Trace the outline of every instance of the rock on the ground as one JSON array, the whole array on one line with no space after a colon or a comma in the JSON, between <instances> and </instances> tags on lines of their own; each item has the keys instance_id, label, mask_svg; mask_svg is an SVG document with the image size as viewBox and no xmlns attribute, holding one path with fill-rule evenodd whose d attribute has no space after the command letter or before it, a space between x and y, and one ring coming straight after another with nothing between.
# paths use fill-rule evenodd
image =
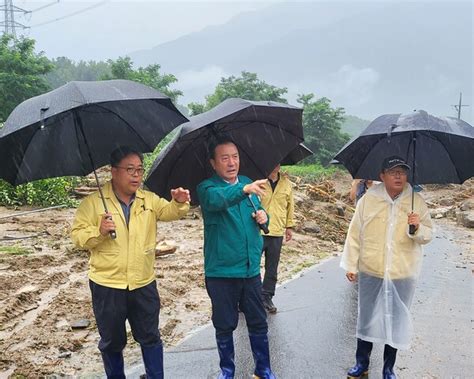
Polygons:
<instances>
[{"instance_id":1,"label":"rock on the ground","mask_svg":"<svg viewBox=\"0 0 474 379\"><path fill-rule=\"evenodd\" d=\"M451 206L455 205L456 202L454 201L456 200L451 197L447 197L449 198L442 198L438 201L439 205L444 206Z\"/></svg>"},{"instance_id":2,"label":"rock on the ground","mask_svg":"<svg viewBox=\"0 0 474 379\"><path fill-rule=\"evenodd\" d=\"M321 232L321 229L315 222L309 221L305 222L301 225L301 230L305 232L306 233L313 234L317 234Z\"/></svg>"},{"instance_id":3,"label":"rock on the ground","mask_svg":"<svg viewBox=\"0 0 474 379\"><path fill-rule=\"evenodd\" d=\"M177 250L176 242L175 241L171 241L163 240L165 241L160 241L156 247L155 256L157 257L169 255L175 253Z\"/></svg>"},{"instance_id":4,"label":"rock on the ground","mask_svg":"<svg viewBox=\"0 0 474 379\"><path fill-rule=\"evenodd\" d=\"M432 218L439 219L441 218L452 217L450 216L454 217L455 215L455 209L451 207L442 207L444 208L440 208L432 209L430 213Z\"/></svg>"},{"instance_id":5,"label":"rock on the ground","mask_svg":"<svg viewBox=\"0 0 474 379\"><path fill-rule=\"evenodd\" d=\"M297 192L295 191L293 195L294 197L294 202L296 207L303 207L307 208L308 207L308 203L312 201L311 200L310 197L306 194L302 192Z\"/></svg>"},{"instance_id":6,"label":"rock on the ground","mask_svg":"<svg viewBox=\"0 0 474 379\"><path fill-rule=\"evenodd\" d=\"M474 210L474 199L470 198L472 199L468 199L464 201L463 201L460 207L460 210L463 211Z\"/></svg>"},{"instance_id":7,"label":"rock on the ground","mask_svg":"<svg viewBox=\"0 0 474 379\"><path fill-rule=\"evenodd\" d=\"M84 329L90 326L90 320L86 319L77 319L70 322L70 325L72 329Z\"/></svg>"},{"instance_id":8,"label":"rock on the ground","mask_svg":"<svg viewBox=\"0 0 474 379\"><path fill-rule=\"evenodd\" d=\"M456 216L458 224L460 224L468 228L474 228L474 210L469 210L467 211L461 211L457 212Z\"/></svg>"}]
</instances>

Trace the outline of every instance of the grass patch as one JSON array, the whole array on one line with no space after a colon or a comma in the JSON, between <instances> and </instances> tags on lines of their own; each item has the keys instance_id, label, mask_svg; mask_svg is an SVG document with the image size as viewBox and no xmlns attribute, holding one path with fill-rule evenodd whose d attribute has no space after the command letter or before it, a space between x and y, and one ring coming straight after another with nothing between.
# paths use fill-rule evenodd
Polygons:
<instances>
[{"instance_id":1,"label":"grass patch","mask_svg":"<svg viewBox=\"0 0 474 379\"><path fill-rule=\"evenodd\" d=\"M334 166L323 167L322 165L318 164L312 164L308 165L302 165L282 166L282 171L290 175L295 176L302 177L304 180L309 181L323 180L331 177L336 173L340 172L342 170Z\"/></svg>"},{"instance_id":2,"label":"grass patch","mask_svg":"<svg viewBox=\"0 0 474 379\"><path fill-rule=\"evenodd\" d=\"M12 255L28 255L33 253L33 250L24 247L14 246L0 246L0 253Z\"/></svg>"},{"instance_id":3,"label":"grass patch","mask_svg":"<svg viewBox=\"0 0 474 379\"><path fill-rule=\"evenodd\" d=\"M300 251L296 249L291 249L293 248L284 245L283 247L282 245L282 250L284 253L289 255L290 254L298 255L300 252Z\"/></svg>"},{"instance_id":4,"label":"grass patch","mask_svg":"<svg viewBox=\"0 0 474 379\"><path fill-rule=\"evenodd\" d=\"M307 261L303 262L296 266L291 270L291 274L292 276L297 274L304 270L313 266L319 262L319 259L317 259L313 261Z\"/></svg>"}]
</instances>

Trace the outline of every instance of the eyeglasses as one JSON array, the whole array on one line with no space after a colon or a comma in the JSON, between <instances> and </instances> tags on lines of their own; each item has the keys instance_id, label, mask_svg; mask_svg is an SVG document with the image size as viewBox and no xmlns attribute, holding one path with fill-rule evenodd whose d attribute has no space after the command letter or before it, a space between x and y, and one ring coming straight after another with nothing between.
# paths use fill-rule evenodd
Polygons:
<instances>
[{"instance_id":1,"label":"eyeglasses","mask_svg":"<svg viewBox=\"0 0 474 379\"><path fill-rule=\"evenodd\" d=\"M389 170L385 171L386 174L392 177L397 177L407 176L407 171L403 170Z\"/></svg>"},{"instance_id":2,"label":"eyeglasses","mask_svg":"<svg viewBox=\"0 0 474 379\"><path fill-rule=\"evenodd\" d=\"M120 168L126 170L129 175L134 176L136 173L138 176L142 176L144 173L144 168L140 167L140 168L131 167L127 167L115 166L116 168Z\"/></svg>"}]
</instances>

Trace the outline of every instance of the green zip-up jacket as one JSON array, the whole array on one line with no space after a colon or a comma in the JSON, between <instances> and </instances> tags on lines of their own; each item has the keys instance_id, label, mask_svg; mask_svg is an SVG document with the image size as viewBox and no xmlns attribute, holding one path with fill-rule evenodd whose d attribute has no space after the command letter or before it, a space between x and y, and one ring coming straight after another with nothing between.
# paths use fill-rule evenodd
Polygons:
<instances>
[{"instance_id":1,"label":"green zip-up jacket","mask_svg":"<svg viewBox=\"0 0 474 379\"><path fill-rule=\"evenodd\" d=\"M243 192L243 187L252 182L248 177L238 175L238 183L234 184L228 183L218 176L214 176L200 183L197 188L197 192L201 207L204 223L204 265L206 277L250 278L260 274L260 263L263 240L256 222L252 215L254 211L247 194ZM252 199L257 209L263 209L257 196L252 195Z\"/></svg>"}]
</instances>

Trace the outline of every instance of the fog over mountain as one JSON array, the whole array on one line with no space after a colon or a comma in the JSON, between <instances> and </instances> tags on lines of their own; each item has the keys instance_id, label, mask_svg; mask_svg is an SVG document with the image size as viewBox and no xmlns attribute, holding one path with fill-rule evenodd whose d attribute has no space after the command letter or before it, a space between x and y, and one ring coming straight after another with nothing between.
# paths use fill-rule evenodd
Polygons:
<instances>
[{"instance_id":1,"label":"fog over mountain","mask_svg":"<svg viewBox=\"0 0 474 379\"><path fill-rule=\"evenodd\" d=\"M160 63L165 72L175 73L179 80L177 86L186 93L181 102L202 101L205 94L211 93L220 77L239 73L243 70L254 72L271 84L288 87L290 101L294 102L297 94L310 92L333 99L333 105L345 107L348 113L369 119L383 113L409 112L414 109L423 109L438 115L456 115L452 104L457 104L459 92L463 92L463 102L471 105L473 84L473 7L471 2L312 2L274 4L264 8L240 14L223 25L212 26L146 50L134 51L129 54L137 65ZM472 106L463 108L463 118L472 123Z\"/></svg>"}]
</instances>

